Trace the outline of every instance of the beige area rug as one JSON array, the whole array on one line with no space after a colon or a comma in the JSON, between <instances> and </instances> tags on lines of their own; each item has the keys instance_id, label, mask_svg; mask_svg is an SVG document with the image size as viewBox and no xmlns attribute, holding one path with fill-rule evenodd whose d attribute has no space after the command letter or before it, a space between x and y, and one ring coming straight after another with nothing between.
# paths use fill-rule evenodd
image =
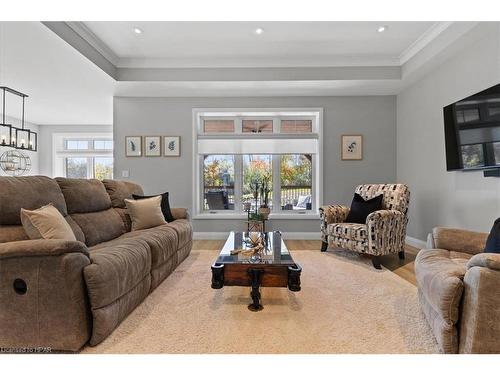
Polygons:
<instances>
[{"instance_id":1,"label":"beige area rug","mask_svg":"<svg viewBox=\"0 0 500 375\"><path fill-rule=\"evenodd\" d=\"M375 270L368 259L364 259L355 254L346 252L292 251L293 257L303 268L302 277L302 291L294 293L282 288L262 288L262 301L265 309L256 313L248 311L250 287L225 287L217 291L210 288L211 276L210 266L217 257L217 251L194 251L103 343L95 347L86 347L82 353L437 353L438 348L418 305L416 287L386 269Z\"/></svg>"}]
</instances>

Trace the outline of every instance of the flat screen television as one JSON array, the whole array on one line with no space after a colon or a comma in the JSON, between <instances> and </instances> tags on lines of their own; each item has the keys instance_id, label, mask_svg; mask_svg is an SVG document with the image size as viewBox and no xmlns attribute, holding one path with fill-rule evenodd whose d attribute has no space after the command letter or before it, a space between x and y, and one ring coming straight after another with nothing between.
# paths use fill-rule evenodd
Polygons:
<instances>
[{"instance_id":1,"label":"flat screen television","mask_svg":"<svg viewBox=\"0 0 500 375\"><path fill-rule=\"evenodd\" d=\"M500 84L499 84L447 106L443 108L445 133L447 171L462 170L471 170L500 168Z\"/></svg>"}]
</instances>

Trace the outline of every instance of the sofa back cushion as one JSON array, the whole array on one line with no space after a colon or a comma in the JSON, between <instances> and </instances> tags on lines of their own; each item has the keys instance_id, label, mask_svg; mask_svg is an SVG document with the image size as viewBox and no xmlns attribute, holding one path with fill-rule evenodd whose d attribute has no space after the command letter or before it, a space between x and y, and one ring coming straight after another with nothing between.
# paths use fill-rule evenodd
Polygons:
<instances>
[{"instance_id":1,"label":"sofa back cushion","mask_svg":"<svg viewBox=\"0 0 500 375\"><path fill-rule=\"evenodd\" d=\"M140 195L144 195L143 190L141 186L135 183L127 181L109 180L104 179L103 183L109 196L111 200L112 206L115 208L126 208L125 199L131 199L133 194Z\"/></svg>"},{"instance_id":2,"label":"sofa back cushion","mask_svg":"<svg viewBox=\"0 0 500 375\"><path fill-rule=\"evenodd\" d=\"M72 214L71 217L78 225L81 228L85 238L85 244L88 246L94 246L100 243L112 240L120 236L126 232L125 224L117 211L110 207L108 210L86 213L82 213Z\"/></svg>"},{"instance_id":3,"label":"sofa back cushion","mask_svg":"<svg viewBox=\"0 0 500 375\"><path fill-rule=\"evenodd\" d=\"M95 179L80 179L56 178L56 180L59 185L64 196L69 214L94 212L106 210L111 208L111 200L102 182Z\"/></svg>"},{"instance_id":4,"label":"sofa back cushion","mask_svg":"<svg viewBox=\"0 0 500 375\"><path fill-rule=\"evenodd\" d=\"M57 181L65 198L69 213L72 219L81 229L87 246L93 246L99 243L111 240L118 237L126 232L125 224L121 217L112 207L110 197L101 181L93 179L88 180L84 179L79 179L57 178Z\"/></svg>"},{"instance_id":5,"label":"sofa back cushion","mask_svg":"<svg viewBox=\"0 0 500 375\"><path fill-rule=\"evenodd\" d=\"M370 199L378 195L383 194L382 209L391 210L397 210L407 215L409 205L410 193L408 186L404 184L366 184L364 185L359 185L356 189L355 193L359 194L364 200Z\"/></svg>"},{"instance_id":6,"label":"sofa back cushion","mask_svg":"<svg viewBox=\"0 0 500 375\"><path fill-rule=\"evenodd\" d=\"M63 216L67 216L67 208L64 197L56 181L50 178L43 176L27 176L25 177L0 177L0 225L21 225L21 219L20 214L21 208L32 210L37 209L45 205L52 203L59 211Z\"/></svg>"}]
</instances>

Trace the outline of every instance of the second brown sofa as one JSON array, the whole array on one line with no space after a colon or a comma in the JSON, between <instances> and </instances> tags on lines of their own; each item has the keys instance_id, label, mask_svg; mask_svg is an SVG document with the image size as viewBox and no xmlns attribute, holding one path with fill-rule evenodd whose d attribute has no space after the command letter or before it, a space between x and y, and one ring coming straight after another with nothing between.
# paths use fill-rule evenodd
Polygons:
<instances>
[{"instance_id":1,"label":"second brown sofa","mask_svg":"<svg viewBox=\"0 0 500 375\"><path fill-rule=\"evenodd\" d=\"M140 186L129 182L109 180L100 181L33 176L29 177L0 177L0 347L7 348L49 347L53 350L77 351L88 342L92 345L96 345L106 338L189 254L192 246L192 228L186 209L171 209L175 221L158 227L131 232L130 219L126 212L124 199L144 192ZM52 202L68 221L78 241L40 240L28 240L21 225L19 214L21 208L34 209Z\"/></svg>"}]
</instances>

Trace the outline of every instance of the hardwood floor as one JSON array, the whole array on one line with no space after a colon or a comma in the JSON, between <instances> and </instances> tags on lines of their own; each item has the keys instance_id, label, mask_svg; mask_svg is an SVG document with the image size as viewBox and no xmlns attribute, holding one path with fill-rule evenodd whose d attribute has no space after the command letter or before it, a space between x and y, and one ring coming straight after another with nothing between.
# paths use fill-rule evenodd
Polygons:
<instances>
[{"instance_id":1,"label":"hardwood floor","mask_svg":"<svg viewBox=\"0 0 500 375\"><path fill-rule=\"evenodd\" d=\"M386 268L400 277L413 284L416 285L414 270L414 261L419 249L408 245L406 245L405 256L405 260L400 260L396 254L381 257L381 264ZM320 251L321 245L321 240L284 240L289 250L301 250ZM225 240L193 240L193 250L219 250L223 247Z\"/></svg>"}]
</instances>

